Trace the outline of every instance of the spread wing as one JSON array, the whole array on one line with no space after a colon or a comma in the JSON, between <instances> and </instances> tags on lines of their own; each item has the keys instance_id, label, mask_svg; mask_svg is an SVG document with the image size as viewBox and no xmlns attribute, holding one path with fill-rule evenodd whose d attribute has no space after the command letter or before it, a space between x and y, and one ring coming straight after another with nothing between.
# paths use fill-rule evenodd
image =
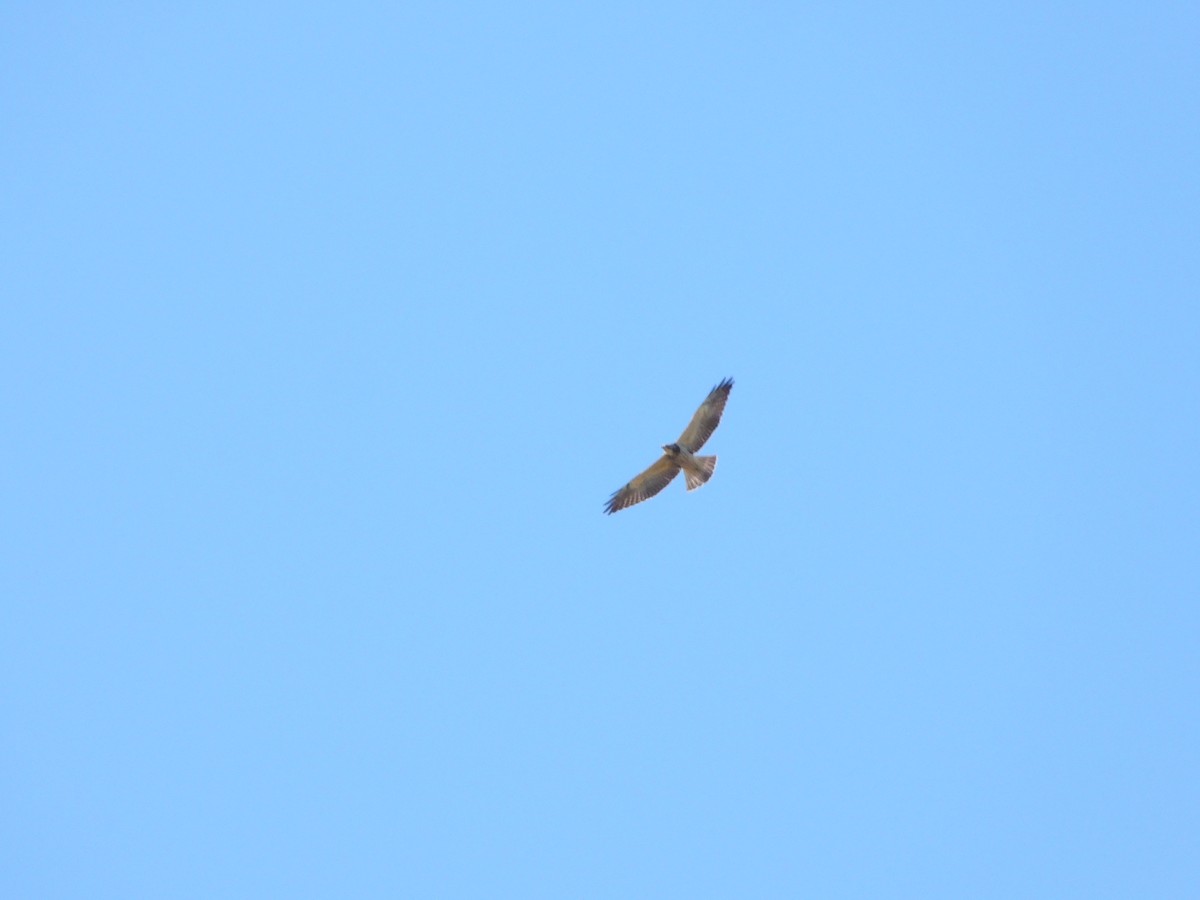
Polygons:
<instances>
[{"instance_id":1,"label":"spread wing","mask_svg":"<svg viewBox=\"0 0 1200 900\"><path fill-rule=\"evenodd\" d=\"M665 455L613 494L606 504L605 513L610 514L652 497L665 488L676 476L680 470L680 466Z\"/></svg>"},{"instance_id":2,"label":"spread wing","mask_svg":"<svg viewBox=\"0 0 1200 900\"><path fill-rule=\"evenodd\" d=\"M700 450L718 426L733 384L733 379L726 378L711 390L708 396L695 413L691 421L677 442L694 453Z\"/></svg>"}]
</instances>

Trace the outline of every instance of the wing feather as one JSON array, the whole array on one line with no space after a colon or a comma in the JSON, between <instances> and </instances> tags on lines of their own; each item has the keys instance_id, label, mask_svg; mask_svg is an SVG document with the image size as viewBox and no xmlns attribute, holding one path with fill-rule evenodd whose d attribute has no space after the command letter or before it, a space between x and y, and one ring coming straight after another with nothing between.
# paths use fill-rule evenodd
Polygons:
<instances>
[{"instance_id":1,"label":"wing feather","mask_svg":"<svg viewBox=\"0 0 1200 900\"><path fill-rule=\"evenodd\" d=\"M694 453L699 451L715 430L720 421L734 381L727 377L711 390L707 397L697 410L689 424L677 442Z\"/></svg>"},{"instance_id":2,"label":"wing feather","mask_svg":"<svg viewBox=\"0 0 1200 900\"><path fill-rule=\"evenodd\" d=\"M664 454L661 458L612 495L605 507L605 513L610 514L636 504L656 495L672 481L680 471L680 466Z\"/></svg>"}]
</instances>

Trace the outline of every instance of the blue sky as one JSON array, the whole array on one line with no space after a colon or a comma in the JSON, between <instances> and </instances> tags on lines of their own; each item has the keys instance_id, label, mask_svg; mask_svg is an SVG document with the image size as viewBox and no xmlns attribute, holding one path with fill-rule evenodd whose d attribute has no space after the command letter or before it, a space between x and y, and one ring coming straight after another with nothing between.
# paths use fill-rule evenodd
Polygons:
<instances>
[{"instance_id":1,"label":"blue sky","mask_svg":"<svg viewBox=\"0 0 1200 900\"><path fill-rule=\"evenodd\" d=\"M1187 4L607 4L9 4L0 15L3 498L0 893L13 897L1188 897L1200 892L1200 479L1200 90L1200 13ZM723 424L707 446L722 459L713 481L604 517L602 503L676 437L711 385L737 379Z\"/></svg>"}]
</instances>

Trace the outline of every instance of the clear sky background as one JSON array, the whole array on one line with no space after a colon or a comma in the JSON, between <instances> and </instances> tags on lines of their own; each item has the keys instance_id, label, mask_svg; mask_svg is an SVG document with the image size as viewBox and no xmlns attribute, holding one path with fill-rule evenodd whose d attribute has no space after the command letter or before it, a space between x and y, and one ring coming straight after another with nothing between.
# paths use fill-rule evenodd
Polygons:
<instances>
[{"instance_id":1,"label":"clear sky background","mask_svg":"<svg viewBox=\"0 0 1200 900\"><path fill-rule=\"evenodd\" d=\"M668 4L608 2L572 4L7 4L0 15L0 397L3 403L0 635L0 894L6 897L511 897L1195 898L1200 892L1200 14L1193 3ZM679 480L654 500L607 518L602 503L675 438L712 385L737 379L723 423L707 447L722 460L712 482L690 495Z\"/></svg>"}]
</instances>

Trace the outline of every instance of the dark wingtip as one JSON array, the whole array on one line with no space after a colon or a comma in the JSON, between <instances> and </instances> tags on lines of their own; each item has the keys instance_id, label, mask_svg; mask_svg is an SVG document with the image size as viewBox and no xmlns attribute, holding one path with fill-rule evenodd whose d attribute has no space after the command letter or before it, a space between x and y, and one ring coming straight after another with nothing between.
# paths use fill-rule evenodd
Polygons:
<instances>
[{"instance_id":1,"label":"dark wingtip","mask_svg":"<svg viewBox=\"0 0 1200 900\"><path fill-rule=\"evenodd\" d=\"M728 392L732 387L734 383L733 379L730 376L721 381L718 385L713 388L713 391L724 391Z\"/></svg>"}]
</instances>

